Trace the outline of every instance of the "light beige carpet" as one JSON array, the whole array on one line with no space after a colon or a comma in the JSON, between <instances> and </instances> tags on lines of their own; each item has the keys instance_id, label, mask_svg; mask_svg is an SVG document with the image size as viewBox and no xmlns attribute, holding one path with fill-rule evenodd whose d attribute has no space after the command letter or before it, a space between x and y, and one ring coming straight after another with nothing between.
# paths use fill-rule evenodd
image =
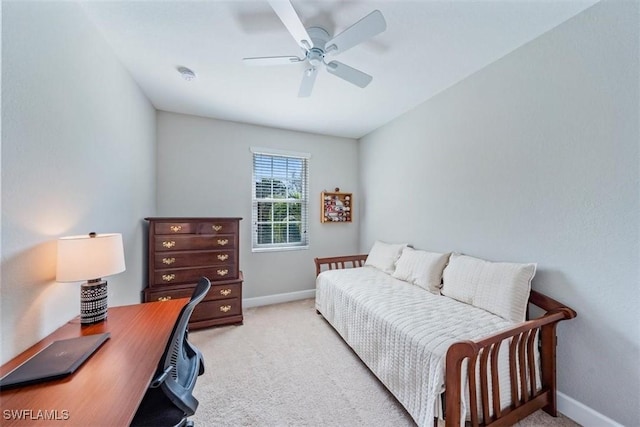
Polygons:
<instances>
[{"instance_id":1,"label":"light beige carpet","mask_svg":"<svg viewBox=\"0 0 640 427\"><path fill-rule=\"evenodd\" d=\"M199 427L241 426L416 426L404 409L359 359L325 320L315 313L314 301L309 299L289 303L246 309L244 313L244 325L220 327L191 332L190 340L203 352L207 371L198 380L194 394L201 403L193 419ZM539 410L517 426L578 426L565 417L554 418Z\"/></svg>"}]
</instances>

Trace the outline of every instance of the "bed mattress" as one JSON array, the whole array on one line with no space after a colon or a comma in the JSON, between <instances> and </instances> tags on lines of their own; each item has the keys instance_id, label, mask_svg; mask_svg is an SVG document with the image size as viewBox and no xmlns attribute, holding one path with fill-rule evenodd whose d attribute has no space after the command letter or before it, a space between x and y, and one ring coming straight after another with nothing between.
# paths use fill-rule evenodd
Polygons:
<instances>
[{"instance_id":1,"label":"bed mattress","mask_svg":"<svg viewBox=\"0 0 640 427\"><path fill-rule=\"evenodd\" d=\"M355 352L406 409L419 426L432 426L440 394L444 391L445 359L447 350L451 344L463 340L477 340L512 327L513 323L489 312L444 296L433 294L419 287L397 279L372 267L324 271L318 276L316 282L316 307ZM508 405L511 401L508 383L500 388L501 401ZM499 377L508 379L508 363L499 362Z\"/></svg>"}]
</instances>

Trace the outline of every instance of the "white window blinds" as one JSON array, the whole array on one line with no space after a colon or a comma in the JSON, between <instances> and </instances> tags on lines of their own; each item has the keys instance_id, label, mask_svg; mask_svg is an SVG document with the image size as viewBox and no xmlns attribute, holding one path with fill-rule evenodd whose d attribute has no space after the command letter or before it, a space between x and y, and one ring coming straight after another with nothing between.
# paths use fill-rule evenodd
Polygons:
<instances>
[{"instance_id":1,"label":"white window blinds","mask_svg":"<svg viewBox=\"0 0 640 427\"><path fill-rule=\"evenodd\" d=\"M253 155L253 182L252 201L253 251L292 249L303 249L308 247L308 168L309 156L304 154L292 154L270 150L252 149Z\"/></svg>"}]
</instances>

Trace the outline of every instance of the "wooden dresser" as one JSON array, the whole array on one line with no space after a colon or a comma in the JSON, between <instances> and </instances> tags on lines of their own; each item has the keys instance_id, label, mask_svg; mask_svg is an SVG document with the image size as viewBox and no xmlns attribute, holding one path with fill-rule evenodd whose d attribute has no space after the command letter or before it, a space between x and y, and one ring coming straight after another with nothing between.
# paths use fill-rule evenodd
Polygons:
<instances>
[{"instance_id":1,"label":"wooden dresser","mask_svg":"<svg viewBox=\"0 0 640 427\"><path fill-rule=\"evenodd\" d=\"M175 217L144 218L149 222L148 267L148 286L144 291L144 302L190 297L194 287L200 277L205 276L211 281L212 287L205 299L196 306L189 324L191 329L236 323L242 323L242 273L239 269L239 222L242 218L197 218Z\"/></svg>"}]
</instances>

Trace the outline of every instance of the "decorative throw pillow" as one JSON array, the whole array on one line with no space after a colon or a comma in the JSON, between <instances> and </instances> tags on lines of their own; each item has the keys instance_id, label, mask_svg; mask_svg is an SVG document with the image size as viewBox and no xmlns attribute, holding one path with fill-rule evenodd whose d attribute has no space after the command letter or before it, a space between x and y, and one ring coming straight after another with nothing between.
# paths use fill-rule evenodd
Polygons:
<instances>
[{"instance_id":1,"label":"decorative throw pillow","mask_svg":"<svg viewBox=\"0 0 640 427\"><path fill-rule=\"evenodd\" d=\"M443 281L442 294L452 298L486 310L513 322L521 322L525 320L526 312L531 286L531 281L535 274L536 264L526 264L495 262L491 262L468 256L457 254L452 254L448 264L443 273Z\"/></svg>"},{"instance_id":2,"label":"decorative throw pillow","mask_svg":"<svg viewBox=\"0 0 640 427\"><path fill-rule=\"evenodd\" d=\"M371 249L365 262L365 265L374 267L386 273L391 274L394 272L396 263L402 251L406 244L391 244L380 241L376 241Z\"/></svg>"},{"instance_id":3,"label":"decorative throw pillow","mask_svg":"<svg viewBox=\"0 0 640 427\"><path fill-rule=\"evenodd\" d=\"M442 281L443 271L451 253L435 253L422 250L418 250L408 247L404 247L402 253L396 264L396 268L393 274L395 278L409 282L436 294L439 294Z\"/></svg>"}]
</instances>

